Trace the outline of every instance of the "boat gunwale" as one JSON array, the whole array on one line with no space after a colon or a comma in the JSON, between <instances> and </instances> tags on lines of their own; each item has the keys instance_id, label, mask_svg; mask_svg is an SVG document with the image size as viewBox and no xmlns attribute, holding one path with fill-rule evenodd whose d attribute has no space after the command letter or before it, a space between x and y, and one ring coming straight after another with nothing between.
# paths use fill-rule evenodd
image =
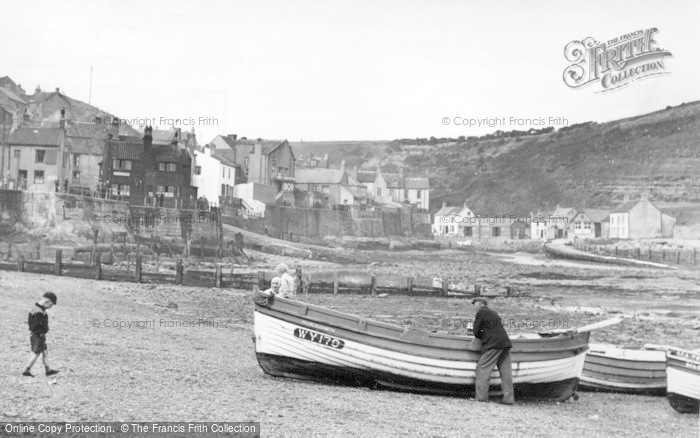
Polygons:
<instances>
[{"instance_id":1,"label":"boat gunwale","mask_svg":"<svg viewBox=\"0 0 700 438\"><path fill-rule=\"evenodd\" d=\"M670 365L670 361L675 360L684 363L691 363L695 364L700 365L700 353L676 347L669 347L666 352L666 357L667 365ZM672 351L678 353L678 352L693 356L699 358L697 359L676 355L671 355Z\"/></svg>"},{"instance_id":2,"label":"boat gunwale","mask_svg":"<svg viewBox=\"0 0 700 438\"><path fill-rule=\"evenodd\" d=\"M412 330L422 332L427 335L428 339L441 339L445 341L453 341L470 342L474 337L433 333L423 329L410 329L397 325L383 322L333 310L299 301L275 297L275 301L280 300L284 303L307 309L303 315L298 312L293 312L278 308L274 308L274 302L269 308L255 303L255 311L273 318L282 319L272 313L275 312L290 317L308 321L336 329L346 330L356 335L369 339L375 338L413 346L418 346L442 350L479 352L462 347L438 345L414 339L403 339L399 336L407 331ZM518 346L538 343L555 344L562 342L574 344L561 347L517 350L511 349L512 353L523 353L527 354L567 352L577 355L588 350L588 338L591 333L583 332L582 333L564 334L549 337L527 338L511 338L511 343ZM346 319L349 317L355 320L355 327L335 322L331 322L308 315L308 309L312 309L319 313L342 317ZM383 328L394 330L397 335L391 336L383 334L363 331L358 328L361 322L370 322ZM381 345L379 348L383 348L395 351L404 352ZM307 329L324 331L320 328L310 327ZM261 296L265 295L258 292Z\"/></svg>"}]
</instances>

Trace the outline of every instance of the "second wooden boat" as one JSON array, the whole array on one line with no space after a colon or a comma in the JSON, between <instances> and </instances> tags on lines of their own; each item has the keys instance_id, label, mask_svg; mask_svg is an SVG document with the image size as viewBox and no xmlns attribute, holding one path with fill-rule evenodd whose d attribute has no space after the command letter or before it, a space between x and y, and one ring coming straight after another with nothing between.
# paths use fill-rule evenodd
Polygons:
<instances>
[{"instance_id":1,"label":"second wooden boat","mask_svg":"<svg viewBox=\"0 0 700 438\"><path fill-rule=\"evenodd\" d=\"M579 387L584 390L637 394L662 395L666 394L666 351L619 348L611 345L601 344L590 344L585 360L581 380Z\"/></svg>"},{"instance_id":2,"label":"second wooden boat","mask_svg":"<svg viewBox=\"0 0 700 438\"><path fill-rule=\"evenodd\" d=\"M667 396L672 407L677 411L683 413L696 413L700 412L700 351L690 351L678 348L670 348L666 351L667 369Z\"/></svg>"}]
</instances>

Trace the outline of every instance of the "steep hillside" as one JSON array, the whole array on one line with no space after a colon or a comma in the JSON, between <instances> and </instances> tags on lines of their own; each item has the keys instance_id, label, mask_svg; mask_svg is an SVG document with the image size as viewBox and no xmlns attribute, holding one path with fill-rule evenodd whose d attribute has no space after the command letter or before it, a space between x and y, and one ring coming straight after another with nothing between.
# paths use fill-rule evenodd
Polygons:
<instances>
[{"instance_id":1,"label":"steep hillside","mask_svg":"<svg viewBox=\"0 0 700 438\"><path fill-rule=\"evenodd\" d=\"M523 214L542 208L553 208L556 204L595 207L608 207L618 204L625 193L634 197L645 190L651 191L651 199L667 202L700 203L700 103L695 102L637 117L599 124L593 122L565 128L555 132L536 135L509 136L505 133L444 143L431 147L400 144L400 160L407 168L407 173L431 175L431 204L437 207L443 200L455 204L468 200L471 208L484 214Z\"/></svg>"}]
</instances>

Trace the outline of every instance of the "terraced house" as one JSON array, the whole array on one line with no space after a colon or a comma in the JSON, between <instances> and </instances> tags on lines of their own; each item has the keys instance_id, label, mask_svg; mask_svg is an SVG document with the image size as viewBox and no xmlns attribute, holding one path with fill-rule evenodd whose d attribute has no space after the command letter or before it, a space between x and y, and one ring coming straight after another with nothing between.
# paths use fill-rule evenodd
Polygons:
<instances>
[{"instance_id":1,"label":"terraced house","mask_svg":"<svg viewBox=\"0 0 700 438\"><path fill-rule=\"evenodd\" d=\"M12 133L8 141L8 150L9 160L8 164L9 174L8 187L15 188L42 191L54 191L57 184L61 186L69 170L68 160L64 159L66 138L64 128L31 128L21 127Z\"/></svg>"},{"instance_id":2,"label":"terraced house","mask_svg":"<svg viewBox=\"0 0 700 438\"><path fill-rule=\"evenodd\" d=\"M430 188L428 178L418 178L404 177L403 169L399 169L399 174L384 173L379 169L374 183L375 193L375 201L382 203L391 203L415 205L419 209L428 211L429 206L429 194Z\"/></svg>"},{"instance_id":3,"label":"terraced house","mask_svg":"<svg viewBox=\"0 0 700 438\"><path fill-rule=\"evenodd\" d=\"M195 150L195 165L193 179L193 185L197 187L199 196L206 198L209 203L214 205L219 204L219 197L232 197L234 192L234 187L239 176L240 172L240 166L234 162L235 155L235 151L228 148L219 150L215 145L211 144L206 146L200 150Z\"/></svg>"},{"instance_id":4,"label":"terraced house","mask_svg":"<svg viewBox=\"0 0 700 438\"><path fill-rule=\"evenodd\" d=\"M106 140L101 176L101 186L115 196L129 198L130 202L137 204L148 204L149 200L162 195L167 201L162 205L170 207L177 205L175 200L191 200L197 198L197 189L191 185L192 163L192 156L188 150L181 147L174 142L169 145L152 145L152 127L146 127L142 141L129 137L121 137L117 140Z\"/></svg>"}]
</instances>

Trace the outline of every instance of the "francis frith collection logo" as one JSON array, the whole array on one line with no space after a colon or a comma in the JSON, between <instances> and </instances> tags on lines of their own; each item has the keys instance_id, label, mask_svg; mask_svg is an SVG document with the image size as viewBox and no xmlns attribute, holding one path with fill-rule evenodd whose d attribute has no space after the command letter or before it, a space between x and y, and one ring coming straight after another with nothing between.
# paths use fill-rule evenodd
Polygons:
<instances>
[{"instance_id":1,"label":"francis frith collection logo","mask_svg":"<svg viewBox=\"0 0 700 438\"><path fill-rule=\"evenodd\" d=\"M668 74L664 61L664 57L673 55L668 51L659 47L653 35L658 31L657 27L636 31L616 37L605 42L600 42L591 37L586 38L581 41L573 41L565 46L565 57L571 64L564 71L563 78L566 85L572 88L578 88L599 82L602 88L599 92L605 92L615 90L628 85L637 80L657 75Z\"/></svg>"}]
</instances>

